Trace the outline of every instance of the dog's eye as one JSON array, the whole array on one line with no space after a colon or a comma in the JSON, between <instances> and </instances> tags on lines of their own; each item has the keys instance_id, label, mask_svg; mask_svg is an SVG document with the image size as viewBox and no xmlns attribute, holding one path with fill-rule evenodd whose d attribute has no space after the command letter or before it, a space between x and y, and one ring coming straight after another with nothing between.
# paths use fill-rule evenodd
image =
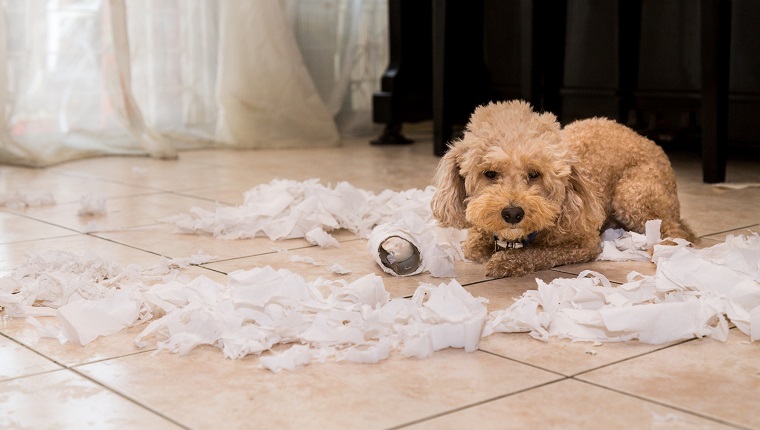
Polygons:
<instances>
[{"instance_id":1,"label":"dog's eye","mask_svg":"<svg viewBox=\"0 0 760 430\"><path fill-rule=\"evenodd\" d=\"M484 176L489 179L493 179L496 178L497 174L497 172L489 170L484 172Z\"/></svg>"},{"instance_id":2,"label":"dog's eye","mask_svg":"<svg viewBox=\"0 0 760 430\"><path fill-rule=\"evenodd\" d=\"M538 171L534 170L529 170L528 172L528 176L529 180L533 180L537 179L540 175L540 174Z\"/></svg>"}]
</instances>

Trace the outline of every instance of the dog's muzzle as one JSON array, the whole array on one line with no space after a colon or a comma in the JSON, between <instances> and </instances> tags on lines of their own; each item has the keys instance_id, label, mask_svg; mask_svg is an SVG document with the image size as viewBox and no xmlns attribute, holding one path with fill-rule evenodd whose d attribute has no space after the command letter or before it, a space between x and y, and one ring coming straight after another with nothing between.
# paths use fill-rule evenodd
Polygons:
<instances>
[{"instance_id":1,"label":"dog's muzzle","mask_svg":"<svg viewBox=\"0 0 760 430\"><path fill-rule=\"evenodd\" d=\"M522 248L530 244L534 240L537 235L537 232L531 232L528 236L524 238L519 240L509 241L502 239L495 235L494 236L495 247L494 252L510 249L517 249Z\"/></svg>"}]
</instances>

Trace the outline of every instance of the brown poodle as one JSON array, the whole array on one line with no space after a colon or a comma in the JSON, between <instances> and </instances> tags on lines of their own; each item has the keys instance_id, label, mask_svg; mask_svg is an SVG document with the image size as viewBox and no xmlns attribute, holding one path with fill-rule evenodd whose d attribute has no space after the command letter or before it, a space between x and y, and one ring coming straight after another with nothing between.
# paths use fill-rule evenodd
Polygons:
<instances>
[{"instance_id":1,"label":"brown poodle","mask_svg":"<svg viewBox=\"0 0 760 430\"><path fill-rule=\"evenodd\" d=\"M486 274L493 277L516 276L557 266L594 260L601 251L600 233L603 228L618 227L642 233L648 220L660 219L662 236L666 238L681 238L694 242L695 236L689 227L681 220L674 173L667 157L659 146L628 128L611 120L599 118L577 121L562 129L553 114L534 112L528 102L510 101L481 106L475 110L461 140L453 142L438 167L435 177L436 193L431 203L433 214L441 225L470 229L463 253L468 259L486 263Z\"/></svg>"}]
</instances>

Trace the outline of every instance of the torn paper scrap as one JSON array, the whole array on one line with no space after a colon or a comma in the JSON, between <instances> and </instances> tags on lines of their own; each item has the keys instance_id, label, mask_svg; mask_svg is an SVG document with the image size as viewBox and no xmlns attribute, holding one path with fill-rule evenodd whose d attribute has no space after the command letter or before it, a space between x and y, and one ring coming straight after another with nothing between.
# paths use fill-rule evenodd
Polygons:
<instances>
[{"instance_id":1,"label":"torn paper scrap","mask_svg":"<svg viewBox=\"0 0 760 430\"><path fill-rule=\"evenodd\" d=\"M200 265L208 263L216 260L218 256L209 255L204 253L202 250L198 250L197 252L189 257L178 257L169 259L166 263L167 266L171 268L177 268L184 269L194 265Z\"/></svg>"},{"instance_id":2,"label":"torn paper scrap","mask_svg":"<svg viewBox=\"0 0 760 430\"><path fill-rule=\"evenodd\" d=\"M305 238L308 242L314 245L317 245L323 248L336 248L340 246L340 243L332 236L326 232L320 227L316 227L306 233Z\"/></svg>"},{"instance_id":3,"label":"torn paper scrap","mask_svg":"<svg viewBox=\"0 0 760 430\"><path fill-rule=\"evenodd\" d=\"M352 270L345 267L339 264L335 263L327 268L329 272L341 275L345 275L353 273L352 272Z\"/></svg>"},{"instance_id":4,"label":"torn paper scrap","mask_svg":"<svg viewBox=\"0 0 760 430\"><path fill-rule=\"evenodd\" d=\"M83 217L88 217L103 216L107 214L106 203L105 197L91 194L85 194L80 199L80 208L78 212L78 216Z\"/></svg>"},{"instance_id":5,"label":"torn paper scrap","mask_svg":"<svg viewBox=\"0 0 760 430\"><path fill-rule=\"evenodd\" d=\"M661 220L650 220L645 225L645 233L643 234L622 230L624 229L608 229L603 232L601 236L601 241L602 251L596 260L605 261L650 261L651 257L649 251L654 245L661 242L660 230Z\"/></svg>"},{"instance_id":6,"label":"torn paper scrap","mask_svg":"<svg viewBox=\"0 0 760 430\"><path fill-rule=\"evenodd\" d=\"M9 195L0 195L0 207L5 207L11 209L22 209L27 207L44 206L54 205L56 202L51 193L49 192L32 193L26 194L17 191Z\"/></svg>"},{"instance_id":7,"label":"torn paper scrap","mask_svg":"<svg viewBox=\"0 0 760 430\"><path fill-rule=\"evenodd\" d=\"M757 340L760 310L760 236L755 233L748 236L729 236L724 243L700 250L682 243L676 246L655 246L653 258L658 261L656 276L629 275L628 282L620 286L613 286L602 275L588 272L582 273L575 279L556 279L549 284L537 279L538 289L526 291L509 309L492 312L489 317L490 329L497 332L529 332L538 339L557 337L575 340L605 342L637 339L642 342L657 344L673 341L707 336L723 341L727 339L730 320L753 341Z\"/></svg>"},{"instance_id":8,"label":"torn paper scrap","mask_svg":"<svg viewBox=\"0 0 760 430\"><path fill-rule=\"evenodd\" d=\"M65 338L70 341L84 346L99 337L113 334L133 325L138 321L142 304L140 298L135 291L119 290L99 300L80 300L72 301L58 308L58 320L60 321Z\"/></svg>"},{"instance_id":9,"label":"torn paper scrap","mask_svg":"<svg viewBox=\"0 0 760 430\"><path fill-rule=\"evenodd\" d=\"M739 190L751 188L760 188L760 183L754 183L748 182L746 183L719 183L713 184L713 187L717 188L733 190Z\"/></svg>"},{"instance_id":10,"label":"torn paper scrap","mask_svg":"<svg viewBox=\"0 0 760 430\"><path fill-rule=\"evenodd\" d=\"M282 370L292 370L310 363L312 359L312 353L310 347L303 345L294 345L285 351L280 353L262 356L259 359L259 363L261 367L277 373Z\"/></svg>"}]
</instances>

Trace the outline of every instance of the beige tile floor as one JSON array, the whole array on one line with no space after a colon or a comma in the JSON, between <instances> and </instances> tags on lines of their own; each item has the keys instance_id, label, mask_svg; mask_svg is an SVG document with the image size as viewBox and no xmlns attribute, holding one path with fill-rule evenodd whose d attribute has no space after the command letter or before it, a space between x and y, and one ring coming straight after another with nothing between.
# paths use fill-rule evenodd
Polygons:
<instances>
[{"instance_id":1,"label":"beige tile floor","mask_svg":"<svg viewBox=\"0 0 760 430\"><path fill-rule=\"evenodd\" d=\"M335 363L313 364L292 372L271 373L259 368L257 357L228 361L213 347L198 348L185 357L135 348L131 341L142 328L137 326L81 347L38 337L25 320L2 318L0 322L0 428L114 428L265 429L294 428L451 428L582 429L655 428L760 428L760 345L734 329L726 343L703 339L656 346L632 342L600 346L564 341L539 342L526 334L499 334L485 338L475 353L446 349L423 361L395 356L377 365ZM275 247L322 261L337 262L354 270L349 280L368 273L379 274L393 297L409 296L421 281L434 281L431 277L393 278L379 270L365 251L365 242L347 233L338 234L343 246L332 250L317 249L301 239L274 243L264 239L224 241L202 236L179 235L158 219L196 207L241 203L244 190L276 178L303 180L316 177L325 182L345 181L375 192L428 186L438 159L432 155L430 133L423 127L410 132L419 142L406 147L373 147L358 139L332 149L238 151L208 150L182 153L176 162L136 157L112 157L77 161L39 170L0 166L0 194L51 192L58 204L20 209L0 208L0 275L6 275L22 262L26 253L60 249L80 253L89 250L120 263L155 264L165 257L185 257L201 249L219 260L188 270L188 276L206 275L220 281L232 270L268 265L294 270L308 279L329 275L320 267L289 262L286 254L274 252ZM671 154L678 176L684 215L709 247L730 234L760 230L760 189L720 190L700 182L700 160L692 154ZM627 272L654 273L652 263L594 263L562 267L516 279L488 279L478 264L458 263L459 280L473 295L489 298L489 310L502 309L527 289L536 287L534 278L568 277L590 268L605 274L613 281L624 282ZM728 181L760 182L760 161L744 159L730 162ZM89 193L107 198L108 215L87 220L77 215L81 196Z\"/></svg>"}]
</instances>

